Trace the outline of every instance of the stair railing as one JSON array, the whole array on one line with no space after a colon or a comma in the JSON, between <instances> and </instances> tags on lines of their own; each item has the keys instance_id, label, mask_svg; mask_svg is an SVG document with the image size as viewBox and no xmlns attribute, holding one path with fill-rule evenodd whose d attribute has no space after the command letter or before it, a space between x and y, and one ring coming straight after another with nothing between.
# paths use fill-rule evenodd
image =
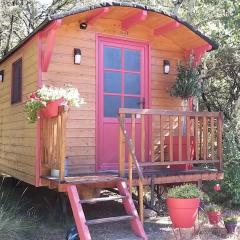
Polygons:
<instances>
[{"instance_id":1,"label":"stair railing","mask_svg":"<svg viewBox=\"0 0 240 240\"><path fill-rule=\"evenodd\" d=\"M128 154L128 175L129 187L129 191L132 197L133 177L133 163L134 163L138 177L138 183L139 193L138 191L139 199L139 213L141 222L144 222L144 216L143 195L143 184L144 178L143 173L136 156L135 149L135 130L136 132L135 125L135 121L136 119L134 113L132 116L132 125L131 132L132 138L130 138L128 133L126 129L125 128L125 114L120 114L118 119L119 121L120 128L119 155L119 172L121 177L125 177L125 157L126 145L127 143L129 153Z\"/></svg>"}]
</instances>

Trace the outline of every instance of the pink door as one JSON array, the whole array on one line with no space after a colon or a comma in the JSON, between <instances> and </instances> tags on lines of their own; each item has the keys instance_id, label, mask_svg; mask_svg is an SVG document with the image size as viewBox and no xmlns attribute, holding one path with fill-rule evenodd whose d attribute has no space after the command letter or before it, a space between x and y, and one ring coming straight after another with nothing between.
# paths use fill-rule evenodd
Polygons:
<instances>
[{"instance_id":1,"label":"pink door","mask_svg":"<svg viewBox=\"0 0 240 240\"><path fill-rule=\"evenodd\" d=\"M119 108L121 107L130 108L141 108L148 107L148 48L145 44L109 38L99 37L98 42L98 111L97 130L98 134L97 141L97 154L98 170L109 170L118 168L119 144L119 125L117 117ZM139 156L140 143L136 142L136 151ZM139 140L140 138L140 127L136 129L136 135Z\"/></svg>"}]
</instances>

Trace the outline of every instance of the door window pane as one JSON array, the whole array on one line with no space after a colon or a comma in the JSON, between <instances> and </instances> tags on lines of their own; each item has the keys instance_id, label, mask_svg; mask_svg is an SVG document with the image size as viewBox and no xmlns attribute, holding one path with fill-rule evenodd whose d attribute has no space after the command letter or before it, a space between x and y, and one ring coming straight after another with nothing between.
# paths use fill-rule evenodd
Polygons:
<instances>
[{"instance_id":1,"label":"door window pane","mask_svg":"<svg viewBox=\"0 0 240 240\"><path fill-rule=\"evenodd\" d=\"M125 97L124 100L124 107L127 108L132 108L139 109L141 105L140 103L141 99L140 98L130 97Z\"/></svg>"},{"instance_id":2,"label":"door window pane","mask_svg":"<svg viewBox=\"0 0 240 240\"><path fill-rule=\"evenodd\" d=\"M141 78L140 74L125 73L125 79L124 90L125 94L131 94L140 95L141 91L140 88L141 90L140 83L140 78Z\"/></svg>"},{"instance_id":3,"label":"door window pane","mask_svg":"<svg viewBox=\"0 0 240 240\"><path fill-rule=\"evenodd\" d=\"M125 49L124 52L124 66L125 70L134 71L140 71L140 67L141 61L140 51L139 50L135 50Z\"/></svg>"},{"instance_id":4,"label":"door window pane","mask_svg":"<svg viewBox=\"0 0 240 240\"><path fill-rule=\"evenodd\" d=\"M121 93L122 91L122 73L120 72L108 71L104 71L104 92L107 93Z\"/></svg>"},{"instance_id":5,"label":"door window pane","mask_svg":"<svg viewBox=\"0 0 240 240\"><path fill-rule=\"evenodd\" d=\"M104 66L105 68L116 69L121 69L122 67L122 55L121 50L120 48L108 47L104 47Z\"/></svg>"},{"instance_id":6,"label":"door window pane","mask_svg":"<svg viewBox=\"0 0 240 240\"><path fill-rule=\"evenodd\" d=\"M118 112L120 107L121 107L121 97L119 96L104 96L104 117L115 117L113 118L117 117Z\"/></svg>"}]
</instances>

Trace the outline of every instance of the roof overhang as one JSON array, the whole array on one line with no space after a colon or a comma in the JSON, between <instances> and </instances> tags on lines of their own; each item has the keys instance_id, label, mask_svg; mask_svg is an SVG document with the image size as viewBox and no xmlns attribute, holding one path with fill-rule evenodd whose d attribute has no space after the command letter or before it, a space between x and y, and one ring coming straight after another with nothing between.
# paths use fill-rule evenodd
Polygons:
<instances>
[{"instance_id":1,"label":"roof overhang","mask_svg":"<svg viewBox=\"0 0 240 240\"><path fill-rule=\"evenodd\" d=\"M141 4L132 3L114 2L108 2L91 5L75 8L69 11L57 14L51 16L45 20L28 36L24 39L15 47L11 50L0 60L0 64L8 58L15 52L30 40L36 34L41 31L45 28L53 21L64 18L70 16L102 8L105 9L99 14L103 14L108 12L108 8L113 6L116 7L118 6L121 7L135 8L143 10L142 15L134 16L132 17L137 17L140 19L144 19L146 10L148 12L153 12L173 19L173 21L169 23L169 26L161 27L155 29L154 34L157 35L163 33L167 29L171 29L178 28L181 24L187 28L197 35L212 47L208 51L214 50L218 48L218 44L214 41L199 31L195 29L192 25L174 15L170 14L158 9L146 6ZM90 21L94 21L98 16L94 16ZM123 27L128 27L127 23Z\"/></svg>"}]
</instances>

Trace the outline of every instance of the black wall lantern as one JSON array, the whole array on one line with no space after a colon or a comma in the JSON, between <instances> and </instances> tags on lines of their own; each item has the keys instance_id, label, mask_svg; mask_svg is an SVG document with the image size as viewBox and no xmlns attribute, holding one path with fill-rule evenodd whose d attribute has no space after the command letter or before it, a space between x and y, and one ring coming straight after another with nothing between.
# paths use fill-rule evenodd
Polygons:
<instances>
[{"instance_id":1,"label":"black wall lantern","mask_svg":"<svg viewBox=\"0 0 240 240\"><path fill-rule=\"evenodd\" d=\"M1 70L0 73L0 82L3 82L4 80L4 70Z\"/></svg>"},{"instance_id":2,"label":"black wall lantern","mask_svg":"<svg viewBox=\"0 0 240 240\"><path fill-rule=\"evenodd\" d=\"M87 23L86 22L82 22L81 24L80 22L80 29L85 30L87 29Z\"/></svg>"},{"instance_id":3,"label":"black wall lantern","mask_svg":"<svg viewBox=\"0 0 240 240\"><path fill-rule=\"evenodd\" d=\"M163 63L163 70L164 74L169 74L170 70L170 61L168 60L164 60Z\"/></svg>"},{"instance_id":4,"label":"black wall lantern","mask_svg":"<svg viewBox=\"0 0 240 240\"><path fill-rule=\"evenodd\" d=\"M74 64L80 65L81 63L81 49L75 48L74 49Z\"/></svg>"}]
</instances>

